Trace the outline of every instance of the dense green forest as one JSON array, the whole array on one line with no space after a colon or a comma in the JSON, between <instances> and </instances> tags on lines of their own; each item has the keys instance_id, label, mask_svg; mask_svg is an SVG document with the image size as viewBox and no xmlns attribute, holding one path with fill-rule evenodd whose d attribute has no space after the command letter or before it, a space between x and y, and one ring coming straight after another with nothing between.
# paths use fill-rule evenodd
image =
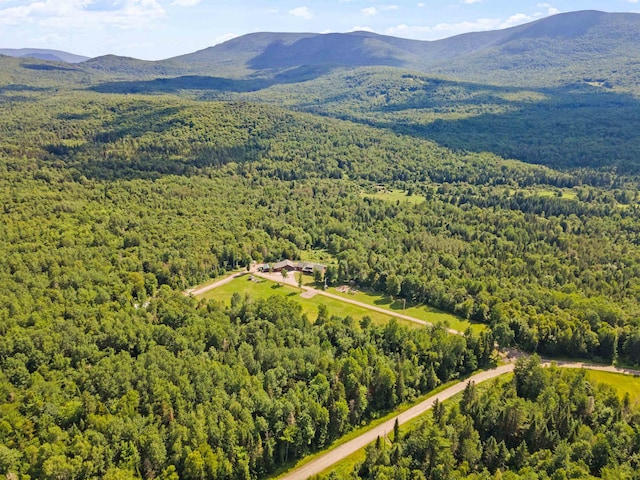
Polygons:
<instances>
[{"instance_id":1,"label":"dense green forest","mask_svg":"<svg viewBox=\"0 0 640 480\"><path fill-rule=\"evenodd\" d=\"M570 117L563 99L531 90L492 89L390 73L391 91L362 93L378 83L368 70L343 74L357 83L342 100L315 99L303 106L301 92L272 87L257 94L156 89L153 95L113 94L88 70L2 59L15 70L0 70L0 407L0 473L12 478L74 479L79 478L257 478L328 444L354 428L446 382L492 364L494 342L534 352L640 365L640 214L633 163L635 103L611 93L586 97L584 109L593 118L623 102L624 107L603 130L620 132L620 144L583 143L590 121L583 122L571 144L559 147L552 134L560 127L547 123L548 141L543 153L557 169L503 159L485 148L448 149L491 110L504 117L487 121L486 134L505 120L521 133L531 126L526 115L519 125L508 116L525 110L538 122L557 107L560 126ZM448 336L442 326L411 331L394 323L384 326L356 323L321 309L316 318L306 318L295 301L234 297L231 306L193 300L182 290L253 262L300 258L314 249L328 252L337 262L325 272L329 284L349 282L416 303L426 303L492 327L483 335ZM562 444L576 471L605 476L623 453L613 442L605 460L595 460L596 441L617 421L636 428L625 407L566 373L541 374L547 396L568 384L611 409L610 417L571 417L592 455L572 456L577 433L554 432L559 423L544 426L552 437L528 444L520 466L513 463L524 436L499 438L474 423L469 452L482 455L492 444L503 457L481 464L487 468L536 469ZM550 412L516 384L500 384L488 394L519 403L527 422ZM420 202L389 201L365 195L393 188L421 198ZM443 426L476 421L473 412L446 413ZM580 162L585 148L604 159L615 145L620 155L600 163ZM497 138L518 159L522 136ZM387 467L382 453L372 451L367 474ZM446 448L437 454L452 455L451 470L465 471L460 452ZM443 114L465 126L437 129ZM414 470L407 436L402 467ZM428 85L406 93L401 86L410 81ZM415 109L415 123L399 121ZM379 116L366 111L379 101ZM450 112L435 111L450 100ZM626 114L630 127L620 128Z\"/></svg>"},{"instance_id":2,"label":"dense green forest","mask_svg":"<svg viewBox=\"0 0 640 480\"><path fill-rule=\"evenodd\" d=\"M388 438L378 440L367 448L366 457L349 478L403 479L497 479L561 480L572 478L589 479L593 478L628 479L637 478L640 458L640 439L638 435L640 412L627 395L621 400L612 388L602 384L592 384L586 377L585 371L541 367L535 357L519 361L512 379L498 379L488 387L468 384L459 401L450 406L438 403L429 417L403 436L398 430Z\"/></svg>"}]
</instances>

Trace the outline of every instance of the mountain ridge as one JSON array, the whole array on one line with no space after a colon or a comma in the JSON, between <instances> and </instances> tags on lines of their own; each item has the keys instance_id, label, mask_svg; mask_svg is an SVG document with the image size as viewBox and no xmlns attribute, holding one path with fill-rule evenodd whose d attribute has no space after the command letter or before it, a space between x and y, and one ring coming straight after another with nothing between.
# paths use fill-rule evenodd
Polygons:
<instances>
[{"instance_id":1,"label":"mountain ridge","mask_svg":"<svg viewBox=\"0 0 640 480\"><path fill-rule=\"evenodd\" d=\"M262 32L248 34L192 53L153 62L126 60L118 60L127 64L126 70L138 70L142 75L207 75L230 78L273 78L278 75L286 75L288 79L295 78L297 68L306 73L310 67L326 71L341 67L389 66L472 81L490 81L496 83L541 86L551 77L563 82L580 80L585 77L615 76L615 72L628 71L630 63L640 62L640 13L610 13L588 10L559 14L507 29L468 33L433 41L412 40L368 32L331 33L327 34ZM84 63L89 67L105 70L104 62L114 64L114 56L107 62L104 56Z\"/></svg>"},{"instance_id":2,"label":"mountain ridge","mask_svg":"<svg viewBox=\"0 0 640 480\"><path fill-rule=\"evenodd\" d=\"M9 48L0 48L0 55L4 55L19 58L32 58L41 60L62 62L67 63L80 63L90 59L90 57L75 54L64 51L48 49L32 48L21 48L17 49Z\"/></svg>"},{"instance_id":3,"label":"mountain ridge","mask_svg":"<svg viewBox=\"0 0 640 480\"><path fill-rule=\"evenodd\" d=\"M114 55L95 57L75 64L90 74L94 72L119 80L145 81L178 77L229 79L267 82L271 84L300 82L315 78L336 69L360 67L391 67L466 81L512 86L543 87L574 83L593 82L613 87L632 89L640 85L640 13L609 13L592 10L585 10L554 15L521 25L499 30L467 33L433 41L413 40L363 31L324 34L307 32L296 33L260 32L237 37L220 44L190 53L157 61L149 61ZM41 50L42 60L50 61L55 59ZM188 78L179 84L188 83Z\"/></svg>"}]
</instances>

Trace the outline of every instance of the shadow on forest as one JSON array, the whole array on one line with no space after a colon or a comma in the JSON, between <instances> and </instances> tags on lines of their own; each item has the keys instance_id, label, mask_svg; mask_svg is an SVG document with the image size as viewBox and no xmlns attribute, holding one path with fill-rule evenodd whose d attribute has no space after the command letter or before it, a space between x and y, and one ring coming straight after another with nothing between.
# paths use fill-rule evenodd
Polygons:
<instances>
[{"instance_id":1,"label":"shadow on forest","mask_svg":"<svg viewBox=\"0 0 640 480\"><path fill-rule=\"evenodd\" d=\"M260 76L242 79L237 79L198 75L192 75L169 78L158 78L151 80L106 82L89 88L90 90L101 93L132 94L175 93L182 91L211 91L235 93L247 93L262 90L274 85L302 82L314 79L330 72L332 68L323 66L319 67L304 65L283 70L264 70L260 72Z\"/></svg>"},{"instance_id":2,"label":"shadow on forest","mask_svg":"<svg viewBox=\"0 0 640 480\"><path fill-rule=\"evenodd\" d=\"M43 64L32 64L22 63L22 67L27 69L41 71L77 71L73 68L70 68L57 65Z\"/></svg>"},{"instance_id":3,"label":"shadow on forest","mask_svg":"<svg viewBox=\"0 0 640 480\"><path fill-rule=\"evenodd\" d=\"M212 90L237 93L251 92L266 88L270 85L268 81L260 79L256 79L240 80L216 77L202 76L183 76L172 78L159 78L152 80L106 82L90 88L90 90L101 93L115 93L120 94L124 93L135 94L166 93L175 93L185 90Z\"/></svg>"},{"instance_id":4,"label":"shadow on forest","mask_svg":"<svg viewBox=\"0 0 640 480\"><path fill-rule=\"evenodd\" d=\"M269 68L284 69L298 66L305 59L315 67L324 65L353 67L358 66L388 66L401 67L406 65L406 61L391 53L383 56L378 48L368 46L369 39L367 35L324 34L312 36L287 44L282 41L274 41L265 48L263 52L249 61L248 66L253 69L258 70Z\"/></svg>"},{"instance_id":5,"label":"shadow on forest","mask_svg":"<svg viewBox=\"0 0 640 480\"><path fill-rule=\"evenodd\" d=\"M0 94L6 92L43 92L51 89L44 87L38 87L20 84L11 84L7 85L0 86Z\"/></svg>"},{"instance_id":6,"label":"shadow on forest","mask_svg":"<svg viewBox=\"0 0 640 480\"><path fill-rule=\"evenodd\" d=\"M440 80L433 80L428 87L441 86L454 91L452 98L443 98L430 92L417 91L405 102L372 108L368 113L381 113L378 121L370 115L364 120L356 115L339 115L344 119L391 130L399 134L425 138L449 148L474 152L491 152L500 156L558 168L592 167L599 168L615 166L620 173L639 173L640 161L636 153L640 150L640 100L631 95L585 84L579 84L553 89L519 89ZM444 111L448 118L435 119L422 117L425 108L432 115ZM526 99L524 91L542 94L543 99ZM336 96L337 102L344 96L344 92ZM397 118L383 119L390 114Z\"/></svg>"},{"instance_id":7,"label":"shadow on forest","mask_svg":"<svg viewBox=\"0 0 640 480\"><path fill-rule=\"evenodd\" d=\"M147 144L141 151L109 148L124 138L139 138L150 133L160 134L183 127L189 119L181 116L182 107L168 106L158 108L159 105L136 102L116 109L118 120L106 125L84 143L73 145L61 143L54 143L43 146L52 161L62 161L86 178L95 178L104 180L127 179L157 179L164 175L192 175L201 167L211 166L215 160L221 163L236 160L245 156L251 159L250 155L244 155L244 149L254 151L256 148L250 141L246 144L233 147L219 147L215 149L202 148L200 153L193 158L183 159L175 158L165 144L160 142ZM60 113L57 118L76 120L88 117L83 113Z\"/></svg>"}]
</instances>

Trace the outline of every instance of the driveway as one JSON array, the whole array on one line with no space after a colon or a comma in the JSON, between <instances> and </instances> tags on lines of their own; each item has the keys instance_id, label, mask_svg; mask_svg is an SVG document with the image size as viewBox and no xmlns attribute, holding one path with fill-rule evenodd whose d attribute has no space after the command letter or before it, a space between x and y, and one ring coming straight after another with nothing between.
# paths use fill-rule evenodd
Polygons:
<instances>
[{"instance_id":1,"label":"driveway","mask_svg":"<svg viewBox=\"0 0 640 480\"><path fill-rule=\"evenodd\" d=\"M353 304L365 309L382 313L400 319L423 325L433 326L432 323L407 315L364 303L356 300L347 298L308 286L302 286L301 288L309 292L313 292L317 295L321 295L347 303ZM284 279L280 273L251 272L255 275L275 282L282 283ZM284 281L284 283L298 288L297 278L296 280L295 275L292 271ZM448 328L446 328L449 333L457 335L463 335L463 332Z\"/></svg>"}]
</instances>

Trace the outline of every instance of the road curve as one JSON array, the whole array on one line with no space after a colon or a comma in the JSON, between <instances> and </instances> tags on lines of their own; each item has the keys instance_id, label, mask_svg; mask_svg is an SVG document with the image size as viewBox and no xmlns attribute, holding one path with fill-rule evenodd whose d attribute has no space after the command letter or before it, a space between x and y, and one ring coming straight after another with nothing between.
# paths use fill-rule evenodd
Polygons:
<instances>
[{"instance_id":1,"label":"road curve","mask_svg":"<svg viewBox=\"0 0 640 480\"><path fill-rule=\"evenodd\" d=\"M511 363L476 374L450 387L418 404L395 417L375 427L359 436L300 467L278 478L278 480L305 480L311 476L316 475L376 440L378 436L382 437L392 431L396 418L401 425L423 414L433 407L436 400L442 402L463 391L469 382L480 383L513 371L515 366ZM598 370L640 376L640 371L631 369L574 362L556 362L557 367ZM551 365L550 361L544 360L543 366Z\"/></svg>"},{"instance_id":2,"label":"road curve","mask_svg":"<svg viewBox=\"0 0 640 480\"><path fill-rule=\"evenodd\" d=\"M374 441L378 436L382 437L393 430L396 418L401 425L423 414L433 407L436 400L442 402L463 391L469 382L480 383L513 371L515 366L512 362L490 370L484 371L465 379L401 413L397 416L379 425L302 466L282 476L277 480L305 480L309 477L320 473L332 465L340 461ZM424 325L434 325L428 322L407 315L401 314L306 286L301 289L331 298L412 322ZM557 367L594 370L631 375L640 376L640 370L593 364L589 364L581 362L555 361ZM241 271L228 276L212 284L197 289L189 290L184 293L196 296L222 285L249 272ZM257 272L252 269L251 273L272 281L283 281L290 285L297 286L296 280L293 276L283 279L280 275ZM464 333L451 329L447 329L449 333L461 335ZM543 360L542 366L549 366L552 362L548 360Z\"/></svg>"},{"instance_id":3,"label":"road curve","mask_svg":"<svg viewBox=\"0 0 640 480\"><path fill-rule=\"evenodd\" d=\"M436 400L442 402L461 392L465 389L468 382L480 383L512 371L515 364L507 364L496 368L481 372L454 385L401 413L397 416L375 427L356 438L334 449L291 472L279 478L279 480L304 480L313 475L317 474L376 440L378 436L382 437L393 430L396 418L401 425L423 414L432 407Z\"/></svg>"},{"instance_id":4,"label":"road curve","mask_svg":"<svg viewBox=\"0 0 640 480\"><path fill-rule=\"evenodd\" d=\"M187 295L200 296L208 291L216 288L230 282L236 278L247 274L248 272L244 271L240 271L230 275L220 280L208 285L199 288L188 290L184 292Z\"/></svg>"}]
</instances>

